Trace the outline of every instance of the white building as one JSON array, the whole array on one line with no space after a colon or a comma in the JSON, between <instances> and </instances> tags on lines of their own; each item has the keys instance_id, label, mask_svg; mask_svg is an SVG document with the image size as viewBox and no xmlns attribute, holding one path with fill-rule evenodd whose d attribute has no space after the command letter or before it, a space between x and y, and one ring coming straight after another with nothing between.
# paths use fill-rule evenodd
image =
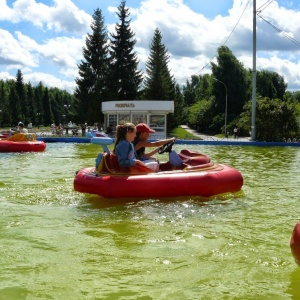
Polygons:
<instances>
[{"instance_id":1,"label":"white building","mask_svg":"<svg viewBox=\"0 0 300 300\"><path fill-rule=\"evenodd\" d=\"M167 132L167 113L174 113L174 101L167 101L163 100L159 101L133 101L129 100L127 101L108 101L102 103L102 111L104 115L104 131L108 126L112 125L114 129L119 124L130 122L136 125L139 123L146 123L148 126L156 131L155 133L151 134L150 139L162 139L166 138Z\"/></svg>"}]
</instances>

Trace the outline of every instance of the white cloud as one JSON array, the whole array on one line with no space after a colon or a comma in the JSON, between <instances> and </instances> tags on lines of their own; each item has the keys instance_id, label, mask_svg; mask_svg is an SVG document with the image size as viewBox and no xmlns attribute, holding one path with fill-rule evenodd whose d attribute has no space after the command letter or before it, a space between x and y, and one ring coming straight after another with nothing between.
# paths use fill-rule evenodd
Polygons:
<instances>
[{"instance_id":1,"label":"white cloud","mask_svg":"<svg viewBox=\"0 0 300 300\"><path fill-rule=\"evenodd\" d=\"M52 87L56 87L60 89L65 90L71 93L75 88L75 81L69 82L71 81L62 80L58 78L57 77L47 73L38 72L28 73L23 74L23 72L22 71L24 83L25 82L31 82L32 85L38 85L40 81L45 86Z\"/></svg>"},{"instance_id":2,"label":"white cloud","mask_svg":"<svg viewBox=\"0 0 300 300\"><path fill-rule=\"evenodd\" d=\"M7 0L0 0L0 18L1 22L3 20L10 20L8 21L12 20L13 10L7 6L6 1Z\"/></svg>"},{"instance_id":3,"label":"white cloud","mask_svg":"<svg viewBox=\"0 0 300 300\"><path fill-rule=\"evenodd\" d=\"M84 34L89 30L91 20L91 16L82 10L78 9L71 0L54 0L54 6L51 7L33 0L18 0L14 2L12 8L8 7L5 0L0 0L0 20L5 20L10 21L13 23L27 22L32 24L38 28L46 30L54 30L58 32L64 31L69 33Z\"/></svg>"},{"instance_id":4,"label":"white cloud","mask_svg":"<svg viewBox=\"0 0 300 300\"><path fill-rule=\"evenodd\" d=\"M129 8L131 16L131 27L137 40L135 50L140 60L140 67L144 72L144 66L149 54L149 47L156 28L160 30L163 37L162 41L171 56L169 66L178 83L183 84L194 74L210 73L210 62L217 54L217 48L225 43L237 58L247 68L252 68L252 3L247 0L234 0L232 7L225 16L218 15L213 18L207 18L203 14L193 11L186 5L189 1L179 0L142 0L139 7ZM78 75L77 65L82 57L82 49L85 45L85 34L90 31L92 16L80 9L74 4L77 0L54 0L53 5L49 6L33 0L16 0L11 8L7 6L6 1L0 0L0 20L10 21L15 24L14 32L10 29L0 29L0 70L0 76L7 76L6 72L15 68L27 69L26 78L32 78L31 83L41 81L50 86L64 86L68 90L75 86L74 80ZM257 17L257 69L267 69L278 72L289 84L289 89L300 89L300 47L285 38L261 18ZM299 10L281 7L274 1L261 11L261 16L279 28L283 30L296 40L300 41L300 35ZM105 7L102 12L117 13L117 7ZM116 24L106 24L109 32L113 32ZM264 0L258 0L257 8L264 4ZM115 22L120 21L116 15ZM131 4L128 0L127 7Z\"/></svg>"},{"instance_id":5,"label":"white cloud","mask_svg":"<svg viewBox=\"0 0 300 300\"><path fill-rule=\"evenodd\" d=\"M11 75L7 72L0 72L0 78L5 81L8 80L15 79L15 77Z\"/></svg>"},{"instance_id":6,"label":"white cloud","mask_svg":"<svg viewBox=\"0 0 300 300\"><path fill-rule=\"evenodd\" d=\"M32 54L28 48L22 46L22 42L21 42L16 39L7 31L0 29L0 63L1 65L22 64L27 65L32 67L37 66L37 62Z\"/></svg>"},{"instance_id":7,"label":"white cloud","mask_svg":"<svg viewBox=\"0 0 300 300\"><path fill-rule=\"evenodd\" d=\"M229 15L224 17L218 16L211 20L202 15L192 11L181 0L171 1L164 1L148 0L142 2L140 7L134 11L136 19L131 22L138 41L137 46L147 48L152 40L155 28L160 30L163 37L162 41L170 53L170 67L177 80L183 83L194 73L210 73L209 63L217 53L217 48L223 45L228 38L226 45L241 62L247 67L252 68L252 38L253 16L251 3L246 7L247 1L234 0L233 8L229 10ZM277 69L279 74L285 77L285 79L291 81L299 75L298 67L300 56L300 48L282 36L266 22L257 16L257 56L266 56L278 49L283 56L294 52L290 57L289 65L295 72L293 77L285 68ZM300 41L300 23L295 21L300 17L299 12L280 7L274 2L261 12L266 18L279 26L284 26L282 29L293 33L294 38ZM257 64L257 68L264 68L273 66L274 61L269 58L270 64L266 65ZM286 64L283 58L278 57L277 63ZM202 70L207 64L208 68Z\"/></svg>"},{"instance_id":8,"label":"white cloud","mask_svg":"<svg viewBox=\"0 0 300 300\"><path fill-rule=\"evenodd\" d=\"M82 47L84 44L84 40L82 39L63 37L58 37L58 38L47 40L44 44L39 46L39 55L44 57L44 59L48 60L50 59L53 63L62 67L68 67L72 68L76 67L77 63L82 57Z\"/></svg>"}]
</instances>

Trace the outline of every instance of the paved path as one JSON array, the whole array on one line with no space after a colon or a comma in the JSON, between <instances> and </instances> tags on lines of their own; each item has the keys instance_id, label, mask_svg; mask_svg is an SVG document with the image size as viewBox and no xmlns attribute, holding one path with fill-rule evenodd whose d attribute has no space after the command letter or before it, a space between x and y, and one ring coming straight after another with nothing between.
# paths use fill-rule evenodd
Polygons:
<instances>
[{"instance_id":1,"label":"paved path","mask_svg":"<svg viewBox=\"0 0 300 300\"><path fill-rule=\"evenodd\" d=\"M184 129L188 132L204 140L211 141L250 141L250 137L241 137L234 139L236 138L231 137L225 138L226 137L221 138L213 136L205 135L197 132L197 131L190 128L186 125L180 125L180 127Z\"/></svg>"}]
</instances>

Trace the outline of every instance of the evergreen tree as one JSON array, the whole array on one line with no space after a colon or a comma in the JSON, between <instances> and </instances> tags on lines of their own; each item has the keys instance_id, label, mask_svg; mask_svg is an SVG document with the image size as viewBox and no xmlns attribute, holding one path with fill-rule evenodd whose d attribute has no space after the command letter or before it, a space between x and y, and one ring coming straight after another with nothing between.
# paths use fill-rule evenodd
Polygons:
<instances>
[{"instance_id":1,"label":"evergreen tree","mask_svg":"<svg viewBox=\"0 0 300 300\"><path fill-rule=\"evenodd\" d=\"M11 124L11 126L17 126L18 122L21 120L20 111L19 98L17 93L15 84L10 86L8 101L9 106L8 104L7 110L9 115L9 124Z\"/></svg>"},{"instance_id":2,"label":"evergreen tree","mask_svg":"<svg viewBox=\"0 0 300 300\"><path fill-rule=\"evenodd\" d=\"M49 96L51 105L51 109L53 116L53 120L54 124L59 125L57 124L62 123L63 107L63 103L64 103L62 95L62 93L59 89L55 88L51 88L49 91Z\"/></svg>"},{"instance_id":3,"label":"evergreen tree","mask_svg":"<svg viewBox=\"0 0 300 300\"><path fill-rule=\"evenodd\" d=\"M134 51L134 45L136 44L135 35L129 26L131 21L129 18L130 14L128 8L125 8L126 1L122 1L118 9L117 17L118 15L120 22L115 25L116 34L111 34L111 50L110 52L112 61L111 70L111 89L113 92L113 98L117 100L134 100L138 98L138 94L141 82L142 82L142 72L137 70L138 64L137 54Z\"/></svg>"},{"instance_id":4,"label":"evergreen tree","mask_svg":"<svg viewBox=\"0 0 300 300\"><path fill-rule=\"evenodd\" d=\"M75 79L77 86L75 90L75 97L77 101L76 110L78 114L77 119L78 122L87 122L91 123L98 122L103 123L103 115L101 112L101 103L109 99L110 97L110 91L108 86L109 78L109 64L110 60L108 54L108 41L107 32L104 23L104 19L101 10L96 9L93 15L93 18L91 26L92 34L87 34L86 45L83 49L83 56L84 58L78 66L79 72L79 77Z\"/></svg>"},{"instance_id":5,"label":"evergreen tree","mask_svg":"<svg viewBox=\"0 0 300 300\"><path fill-rule=\"evenodd\" d=\"M43 82L39 82L38 86L34 88L34 103L36 103L36 108L33 122L38 126L43 124L44 122L44 109L43 105L44 87L42 83Z\"/></svg>"},{"instance_id":6,"label":"evergreen tree","mask_svg":"<svg viewBox=\"0 0 300 300\"><path fill-rule=\"evenodd\" d=\"M45 87L43 96L43 100L44 116L44 125L46 126L50 126L52 123L52 118L53 120L51 109L51 105L49 96L49 92L48 87Z\"/></svg>"},{"instance_id":7,"label":"evergreen tree","mask_svg":"<svg viewBox=\"0 0 300 300\"><path fill-rule=\"evenodd\" d=\"M8 100L9 92L7 88L9 86L2 80L0 80L0 127L10 124L9 114L8 107L9 102Z\"/></svg>"},{"instance_id":8,"label":"evergreen tree","mask_svg":"<svg viewBox=\"0 0 300 300\"><path fill-rule=\"evenodd\" d=\"M175 85L173 76L171 76L168 66L169 60L169 56L167 50L162 42L162 36L160 31L156 27L154 34L150 47L150 54L148 59L146 63L146 77L144 81L144 85L143 98L147 100L169 100L174 99L175 91Z\"/></svg>"},{"instance_id":9,"label":"evergreen tree","mask_svg":"<svg viewBox=\"0 0 300 300\"><path fill-rule=\"evenodd\" d=\"M23 77L23 76L20 69L17 71L16 80L16 84L15 82L16 90L16 97L15 102L16 100L15 107L16 111L14 112L17 117L21 121L26 122L28 121L27 118L26 114L28 110L27 103L26 95L24 86Z\"/></svg>"},{"instance_id":10,"label":"evergreen tree","mask_svg":"<svg viewBox=\"0 0 300 300\"><path fill-rule=\"evenodd\" d=\"M34 96L33 89L33 88L30 82L26 85L27 89L27 99L28 103L27 107L27 111L26 115L28 119L28 122L33 122L33 120L32 118L35 112Z\"/></svg>"}]
</instances>

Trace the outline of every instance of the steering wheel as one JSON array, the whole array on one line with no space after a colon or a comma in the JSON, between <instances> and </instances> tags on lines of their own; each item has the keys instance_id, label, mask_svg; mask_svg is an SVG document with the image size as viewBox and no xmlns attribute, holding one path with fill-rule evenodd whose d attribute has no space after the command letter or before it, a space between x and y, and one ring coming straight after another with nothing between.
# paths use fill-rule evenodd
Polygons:
<instances>
[{"instance_id":1,"label":"steering wheel","mask_svg":"<svg viewBox=\"0 0 300 300\"><path fill-rule=\"evenodd\" d=\"M165 144L161 147L159 148L158 153L160 154L164 154L162 153L168 152L170 153L172 149L172 147L175 142L176 141L172 141L170 142Z\"/></svg>"}]
</instances>

